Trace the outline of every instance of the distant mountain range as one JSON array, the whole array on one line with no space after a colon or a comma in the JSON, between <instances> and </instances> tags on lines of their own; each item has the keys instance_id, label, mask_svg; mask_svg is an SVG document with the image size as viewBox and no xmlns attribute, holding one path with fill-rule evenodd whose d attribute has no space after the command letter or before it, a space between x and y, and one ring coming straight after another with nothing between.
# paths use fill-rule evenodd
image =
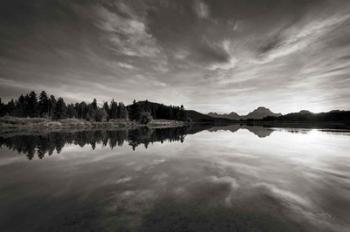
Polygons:
<instances>
[{"instance_id":1,"label":"distant mountain range","mask_svg":"<svg viewBox=\"0 0 350 232\"><path fill-rule=\"evenodd\" d=\"M313 113L309 111L305 110L303 110L299 112L286 114L278 117L273 117L269 116L264 118L262 121L287 122L350 122L350 111L333 110L333 111L318 113Z\"/></svg>"},{"instance_id":2,"label":"distant mountain range","mask_svg":"<svg viewBox=\"0 0 350 232\"><path fill-rule=\"evenodd\" d=\"M220 114L213 112L209 113L208 115L215 118L224 118L232 120L239 120L258 119L262 119L268 117L278 117L282 116L282 114L273 112L269 109L264 107L258 107L258 108L246 115L240 115L234 112L232 112L228 114Z\"/></svg>"}]
</instances>

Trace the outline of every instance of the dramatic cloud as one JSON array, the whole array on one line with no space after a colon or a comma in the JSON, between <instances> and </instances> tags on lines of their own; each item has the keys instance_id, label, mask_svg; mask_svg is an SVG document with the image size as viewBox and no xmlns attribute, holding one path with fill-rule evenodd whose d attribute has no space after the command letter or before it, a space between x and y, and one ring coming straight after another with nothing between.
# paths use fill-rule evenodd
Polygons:
<instances>
[{"instance_id":1,"label":"dramatic cloud","mask_svg":"<svg viewBox=\"0 0 350 232\"><path fill-rule=\"evenodd\" d=\"M350 108L350 42L350 2L343 0L334 1L320 0L214 0L163 0L94 0L90 1L42 0L29 1L21 0L6 0L1 2L0 15L0 85L1 96L5 101L31 90L46 90L52 94L64 96L67 101L90 100L95 97L101 102L114 98L127 104L134 99L141 100L145 99L175 105L182 105L204 112L214 111L246 113L261 105L283 113L305 109L320 111Z\"/></svg>"}]
</instances>

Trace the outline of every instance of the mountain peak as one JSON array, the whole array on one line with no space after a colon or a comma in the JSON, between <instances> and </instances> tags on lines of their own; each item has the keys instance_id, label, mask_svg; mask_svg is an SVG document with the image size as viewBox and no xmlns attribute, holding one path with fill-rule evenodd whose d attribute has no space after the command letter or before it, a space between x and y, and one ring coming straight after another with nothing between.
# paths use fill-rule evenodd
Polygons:
<instances>
[{"instance_id":1,"label":"mountain peak","mask_svg":"<svg viewBox=\"0 0 350 232\"><path fill-rule=\"evenodd\" d=\"M269 109L265 107L261 106L257 108L252 112L271 112L271 113L273 112Z\"/></svg>"},{"instance_id":2,"label":"mountain peak","mask_svg":"<svg viewBox=\"0 0 350 232\"><path fill-rule=\"evenodd\" d=\"M245 116L242 117L245 119L262 119L269 116L272 116L277 117L282 115L279 113L274 113L269 109L265 107L261 106L259 107Z\"/></svg>"},{"instance_id":3,"label":"mountain peak","mask_svg":"<svg viewBox=\"0 0 350 232\"><path fill-rule=\"evenodd\" d=\"M248 119L261 119L269 116L273 116L277 117L282 115L278 113L274 113L269 109L265 107L261 106L251 112L247 115L243 116L241 116L234 112L232 112L228 114L220 114L213 112L209 113L208 115L212 117L221 118L225 118L233 120Z\"/></svg>"}]
</instances>

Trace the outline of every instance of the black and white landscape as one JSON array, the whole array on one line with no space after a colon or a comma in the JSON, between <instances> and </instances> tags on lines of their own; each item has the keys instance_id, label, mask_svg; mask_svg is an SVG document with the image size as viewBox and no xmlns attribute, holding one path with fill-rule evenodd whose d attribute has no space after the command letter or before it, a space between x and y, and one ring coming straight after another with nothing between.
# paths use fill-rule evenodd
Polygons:
<instances>
[{"instance_id":1,"label":"black and white landscape","mask_svg":"<svg viewBox=\"0 0 350 232\"><path fill-rule=\"evenodd\" d=\"M0 232L71 232L76 231L105 232L254 232L346 232L350 229L350 2L346 0L4 0L0 2Z\"/></svg>"}]
</instances>

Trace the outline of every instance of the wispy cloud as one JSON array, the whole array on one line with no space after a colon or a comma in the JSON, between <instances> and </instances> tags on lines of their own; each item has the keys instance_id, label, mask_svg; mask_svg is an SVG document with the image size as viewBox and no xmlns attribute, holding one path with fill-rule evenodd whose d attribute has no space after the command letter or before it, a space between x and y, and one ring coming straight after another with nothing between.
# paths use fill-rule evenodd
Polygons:
<instances>
[{"instance_id":1,"label":"wispy cloud","mask_svg":"<svg viewBox=\"0 0 350 232\"><path fill-rule=\"evenodd\" d=\"M128 56L149 57L154 57L160 52L155 40L146 30L146 25L140 19L135 16L131 17L124 17L120 15L116 12L112 12L104 7L100 6L97 10L100 20L97 22L97 26L108 33L108 38L112 45L112 49L118 52Z\"/></svg>"},{"instance_id":2,"label":"wispy cloud","mask_svg":"<svg viewBox=\"0 0 350 232\"><path fill-rule=\"evenodd\" d=\"M303 25L296 25L289 28L284 31L279 35L279 39L266 48L266 52L261 54L264 62L270 62L275 59L289 55L305 49L309 46L317 43L320 38L328 34L334 29L350 19L350 15L335 15L328 17L319 19L317 18Z\"/></svg>"},{"instance_id":3,"label":"wispy cloud","mask_svg":"<svg viewBox=\"0 0 350 232\"><path fill-rule=\"evenodd\" d=\"M135 67L129 64L121 62L118 62L118 65L123 68L130 69L135 69Z\"/></svg>"},{"instance_id":4,"label":"wispy cloud","mask_svg":"<svg viewBox=\"0 0 350 232\"><path fill-rule=\"evenodd\" d=\"M204 18L208 18L210 13L208 5L204 2L200 0L196 0L194 6L195 11L198 17L203 19Z\"/></svg>"}]
</instances>

